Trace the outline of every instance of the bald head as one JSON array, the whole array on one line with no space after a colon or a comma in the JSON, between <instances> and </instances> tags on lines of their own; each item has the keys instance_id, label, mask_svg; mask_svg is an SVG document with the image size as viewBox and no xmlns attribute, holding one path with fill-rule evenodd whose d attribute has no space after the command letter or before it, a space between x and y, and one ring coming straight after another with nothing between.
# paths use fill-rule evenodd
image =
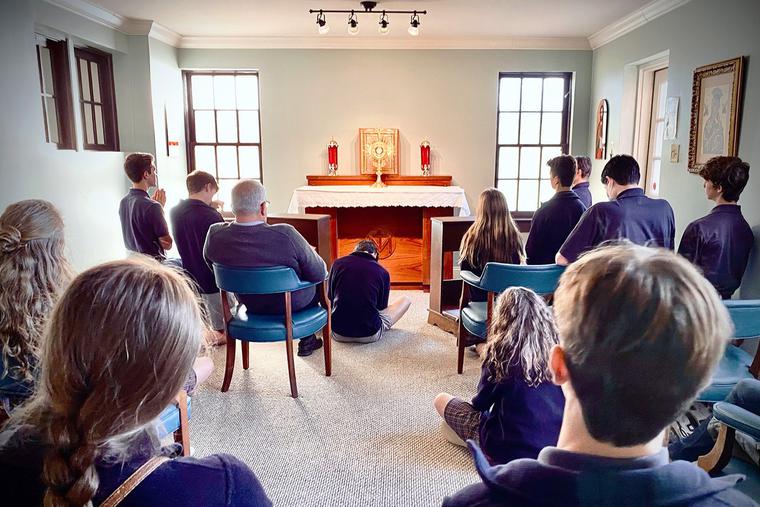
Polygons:
<instances>
[{"instance_id":1,"label":"bald head","mask_svg":"<svg viewBox=\"0 0 760 507\"><path fill-rule=\"evenodd\" d=\"M237 216L241 216L262 215L262 204L266 202L266 189L258 180L248 180L242 180L235 185L232 189L231 196L231 204L232 212Z\"/></svg>"}]
</instances>

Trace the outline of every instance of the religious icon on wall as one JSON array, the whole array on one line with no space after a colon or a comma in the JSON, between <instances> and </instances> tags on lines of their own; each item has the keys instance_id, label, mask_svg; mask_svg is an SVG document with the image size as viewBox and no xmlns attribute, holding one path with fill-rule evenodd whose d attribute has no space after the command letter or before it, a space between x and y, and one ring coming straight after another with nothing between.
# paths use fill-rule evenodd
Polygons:
<instances>
[{"instance_id":1,"label":"religious icon on wall","mask_svg":"<svg viewBox=\"0 0 760 507\"><path fill-rule=\"evenodd\" d=\"M741 109L743 69L743 56L698 68L694 72L692 94L688 168L690 172L697 172L706 161L715 156L736 156L738 149L739 116Z\"/></svg>"},{"instance_id":2,"label":"religious icon on wall","mask_svg":"<svg viewBox=\"0 0 760 507\"><path fill-rule=\"evenodd\" d=\"M359 128L359 146L360 174L377 174L378 170L382 174L399 174L398 151L398 139L399 131L395 128Z\"/></svg>"},{"instance_id":3,"label":"religious icon on wall","mask_svg":"<svg viewBox=\"0 0 760 507\"><path fill-rule=\"evenodd\" d=\"M608 101L605 99L601 99L598 105L596 117L595 151L595 159L600 160L604 160L607 156L607 145L608 123L609 110Z\"/></svg>"}]
</instances>

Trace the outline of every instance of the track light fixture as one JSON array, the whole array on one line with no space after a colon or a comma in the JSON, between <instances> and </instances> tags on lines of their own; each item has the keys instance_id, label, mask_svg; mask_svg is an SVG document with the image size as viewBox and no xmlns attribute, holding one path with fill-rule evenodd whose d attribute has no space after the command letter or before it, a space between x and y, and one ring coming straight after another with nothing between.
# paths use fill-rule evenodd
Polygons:
<instances>
[{"instance_id":1,"label":"track light fixture","mask_svg":"<svg viewBox=\"0 0 760 507\"><path fill-rule=\"evenodd\" d=\"M326 19L326 13L340 13L349 14L348 23L348 33L352 35L358 34L359 30L357 14L376 13L374 10L378 2L365 0L360 2L361 6L363 10L353 10L309 9L310 14L317 14L316 24L318 25L318 32L322 35L326 34L330 31ZM390 25L389 14L411 14L411 18L408 31L411 36L419 36L420 15L428 14L426 10L382 10L380 19L378 23L379 27L378 30L383 35L387 35L390 30Z\"/></svg>"}]
</instances>

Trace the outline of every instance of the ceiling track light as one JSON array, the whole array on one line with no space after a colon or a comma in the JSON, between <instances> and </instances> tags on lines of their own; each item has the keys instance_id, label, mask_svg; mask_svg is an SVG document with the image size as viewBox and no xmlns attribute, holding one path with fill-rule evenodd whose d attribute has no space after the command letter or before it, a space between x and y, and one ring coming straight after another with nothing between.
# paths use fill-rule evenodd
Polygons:
<instances>
[{"instance_id":1,"label":"ceiling track light","mask_svg":"<svg viewBox=\"0 0 760 507\"><path fill-rule=\"evenodd\" d=\"M316 24L318 25L318 32L322 35L329 33L329 27L326 20L326 13L336 13L349 14L348 23L348 33L352 35L358 34L359 30L357 14L377 13L374 10L378 2L366 0L360 2L362 9L358 11L353 9L349 10L313 9L308 10L310 14L317 14ZM421 23L420 16L427 14L427 10L382 10L380 19L378 23L379 27L378 30L383 35L387 35L390 30L390 25L389 14L410 14L411 16L408 32L412 36L418 36Z\"/></svg>"}]
</instances>

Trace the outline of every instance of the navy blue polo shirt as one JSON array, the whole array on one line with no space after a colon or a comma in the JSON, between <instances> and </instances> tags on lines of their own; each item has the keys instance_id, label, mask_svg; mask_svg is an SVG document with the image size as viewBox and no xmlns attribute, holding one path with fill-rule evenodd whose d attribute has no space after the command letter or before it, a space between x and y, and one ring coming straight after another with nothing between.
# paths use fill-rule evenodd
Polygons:
<instances>
[{"instance_id":1,"label":"navy blue polo shirt","mask_svg":"<svg viewBox=\"0 0 760 507\"><path fill-rule=\"evenodd\" d=\"M132 188L120 202L119 213L125 247L130 251L145 254L160 260L165 259L165 252L158 239L165 236L169 236L169 229L163 213L163 208L160 203L150 198L147 192L140 189Z\"/></svg>"},{"instance_id":2,"label":"navy blue polo shirt","mask_svg":"<svg viewBox=\"0 0 760 507\"><path fill-rule=\"evenodd\" d=\"M587 208L578 196L572 191L563 191L557 193L549 200L544 203L535 213L531 223L531 227L526 246L527 264L539 265L544 264L554 264L556 254Z\"/></svg>"},{"instance_id":3,"label":"navy blue polo shirt","mask_svg":"<svg viewBox=\"0 0 760 507\"><path fill-rule=\"evenodd\" d=\"M689 224L684 232L677 252L700 267L705 277L709 280L724 299L729 299L740 285L747 265L754 241L752 230L742 214L740 206L726 204L715 206L709 214Z\"/></svg>"},{"instance_id":4,"label":"navy blue polo shirt","mask_svg":"<svg viewBox=\"0 0 760 507\"><path fill-rule=\"evenodd\" d=\"M638 245L664 247L672 250L674 247L675 223L673 211L669 203L663 199L653 199L645 196L642 188L632 188L621 192L613 201L597 203L586 211L559 251L569 262L573 262L583 253L596 247L605 241L626 239Z\"/></svg>"},{"instance_id":5,"label":"navy blue polo shirt","mask_svg":"<svg viewBox=\"0 0 760 507\"><path fill-rule=\"evenodd\" d=\"M378 311L387 308L390 288L390 277L388 271L369 254L362 252L356 252L335 260L330 271L329 288L329 296L332 306L332 330L345 337L366 337L374 334L383 326Z\"/></svg>"},{"instance_id":6,"label":"navy blue polo shirt","mask_svg":"<svg viewBox=\"0 0 760 507\"><path fill-rule=\"evenodd\" d=\"M182 201L170 211L170 217L174 234L174 240L180 255L184 269L191 275L198 285L201 293L210 294L218 291L213 273L206 262L203 253L204 246L209 227L215 223L225 222L222 215L214 208L199 200L190 198Z\"/></svg>"},{"instance_id":7,"label":"navy blue polo shirt","mask_svg":"<svg viewBox=\"0 0 760 507\"><path fill-rule=\"evenodd\" d=\"M576 193L586 208L590 208L592 205L592 198L590 190L588 181L583 181L572 187L572 191Z\"/></svg>"}]
</instances>

